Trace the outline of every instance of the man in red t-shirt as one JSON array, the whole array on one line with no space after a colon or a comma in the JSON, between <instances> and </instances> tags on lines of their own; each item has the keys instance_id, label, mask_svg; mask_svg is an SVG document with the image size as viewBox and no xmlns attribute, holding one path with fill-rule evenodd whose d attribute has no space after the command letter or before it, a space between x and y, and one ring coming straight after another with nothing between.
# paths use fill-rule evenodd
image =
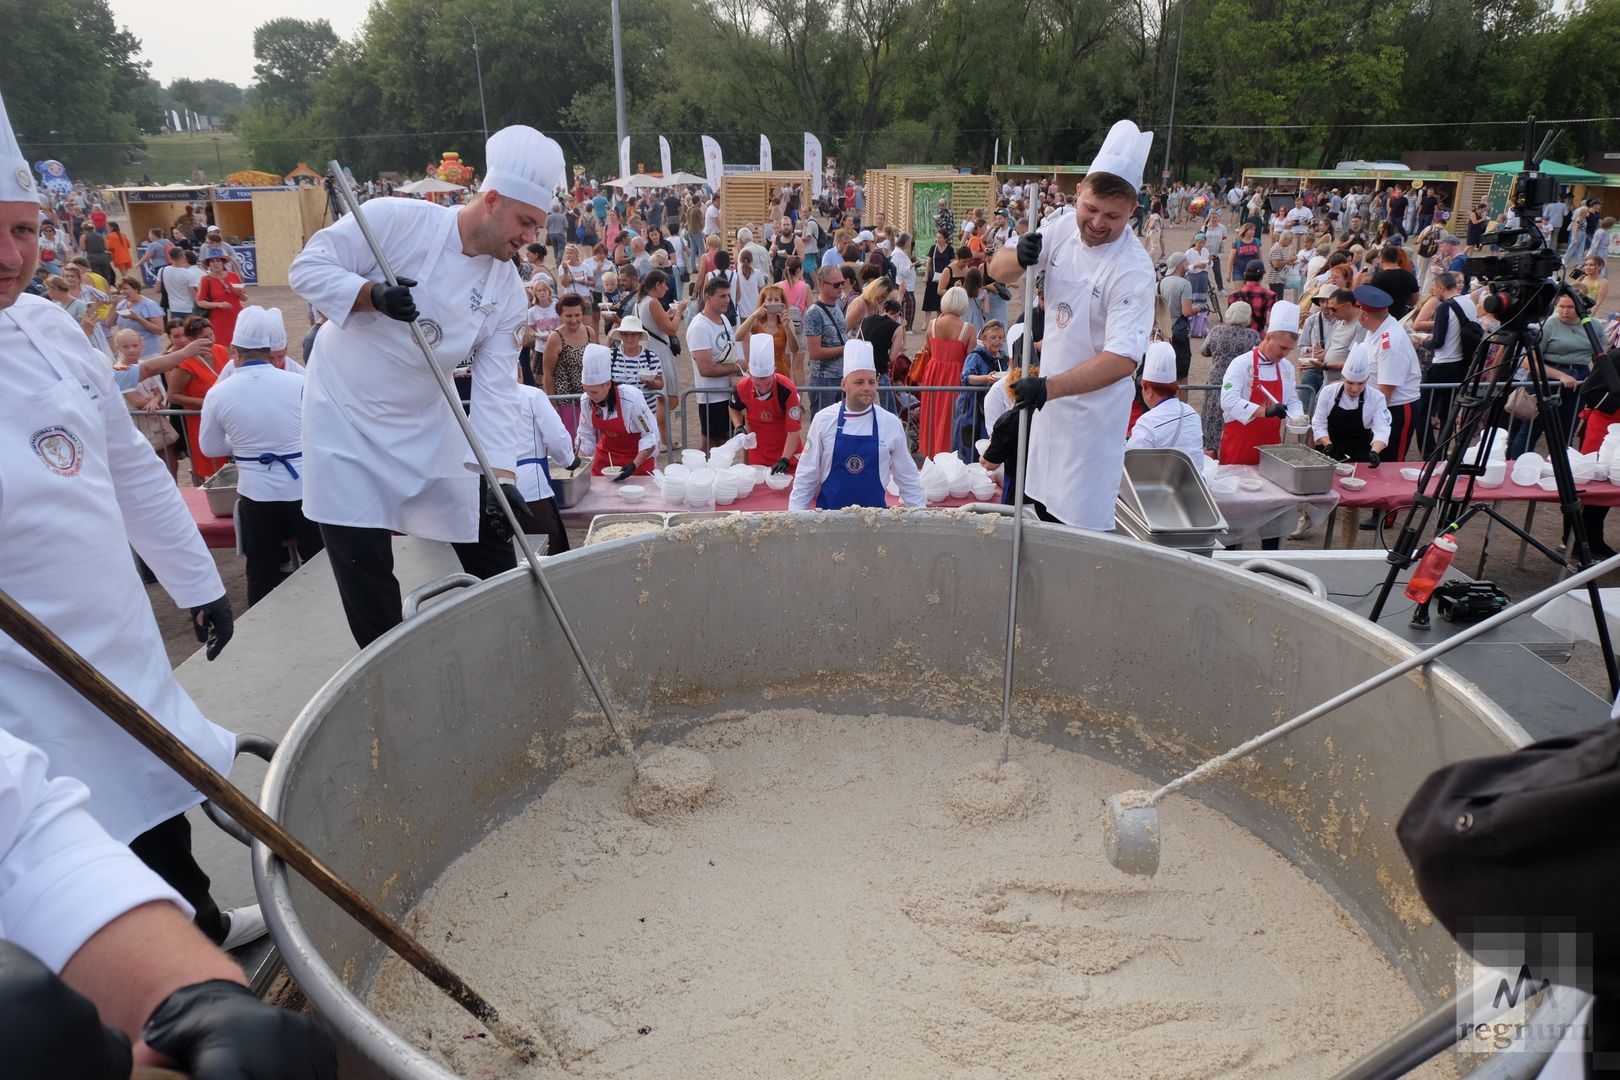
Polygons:
<instances>
[{"instance_id":1,"label":"man in red t-shirt","mask_svg":"<svg viewBox=\"0 0 1620 1080\"><path fill-rule=\"evenodd\" d=\"M739 381L733 390L729 405L733 427L744 427L756 436L756 444L748 453L748 464L770 467L772 472L779 474L791 471L802 444L802 412L798 390L790 380L775 371L774 342L770 335L758 334L741 340L750 376Z\"/></svg>"}]
</instances>

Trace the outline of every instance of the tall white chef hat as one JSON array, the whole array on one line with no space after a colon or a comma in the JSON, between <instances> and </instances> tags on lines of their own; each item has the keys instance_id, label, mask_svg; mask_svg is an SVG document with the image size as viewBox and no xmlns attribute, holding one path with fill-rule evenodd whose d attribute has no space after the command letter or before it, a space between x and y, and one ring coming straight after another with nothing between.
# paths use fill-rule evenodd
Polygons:
<instances>
[{"instance_id":1,"label":"tall white chef hat","mask_svg":"<svg viewBox=\"0 0 1620 1080\"><path fill-rule=\"evenodd\" d=\"M0 99L0 202L13 202L20 201L38 203L39 195L27 160L21 151L2 99Z\"/></svg>"},{"instance_id":2,"label":"tall white chef hat","mask_svg":"<svg viewBox=\"0 0 1620 1080\"><path fill-rule=\"evenodd\" d=\"M1025 324L1020 322L1013 325L1007 332L1004 346L1006 355L1020 363L1022 362L1022 352L1017 349L1023 337Z\"/></svg>"},{"instance_id":3,"label":"tall white chef hat","mask_svg":"<svg viewBox=\"0 0 1620 1080\"><path fill-rule=\"evenodd\" d=\"M1342 367L1342 378L1348 382L1364 382L1370 377L1372 366L1367 341L1361 341L1352 346Z\"/></svg>"},{"instance_id":4,"label":"tall white chef hat","mask_svg":"<svg viewBox=\"0 0 1620 1080\"><path fill-rule=\"evenodd\" d=\"M1292 302L1279 300L1274 303L1270 311L1266 330L1267 334L1278 332L1298 335L1301 329L1300 312L1298 305Z\"/></svg>"},{"instance_id":5,"label":"tall white chef hat","mask_svg":"<svg viewBox=\"0 0 1620 1080\"><path fill-rule=\"evenodd\" d=\"M604 345L592 343L586 345L583 353L581 381L583 385L589 386L606 384L612 381L611 362L611 349Z\"/></svg>"},{"instance_id":6,"label":"tall white chef hat","mask_svg":"<svg viewBox=\"0 0 1620 1080\"><path fill-rule=\"evenodd\" d=\"M845 343L843 355L842 377L847 377L853 373L860 371L875 371L872 343L862 340L851 340Z\"/></svg>"},{"instance_id":7,"label":"tall white chef hat","mask_svg":"<svg viewBox=\"0 0 1620 1080\"><path fill-rule=\"evenodd\" d=\"M283 314L279 308L266 308L269 316L271 342L269 346L273 351L285 351L288 346L288 337Z\"/></svg>"},{"instance_id":8,"label":"tall white chef hat","mask_svg":"<svg viewBox=\"0 0 1620 1080\"><path fill-rule=\"evenodd\" d=\"M752 334L749 343L749 352L748 373L751 378L768 379L775 373L774 338L768 334Z\"/></svg>"},{"instance_id":9,"label":"tall white chef hat","mask_svg":"<svg viewBox=\"0 0 1620 1080\"><path fill-rule=\"evenodd\" d=\"M1089 167L1089 172L1102 172L1117 176L1140 190L1145 165L1152 144L1153 132L1143 132L1130 120L1120 120L1113 125Z\"/></svg>"},{"instance_id":10,"label":"tall white chef hat","mask_svg":"<svg viewBox=\"0 0 1620 1080\"><path fill-rule=\"evenodd\" d=\"M235 347L245 349L273 349L273 327L270 312L261 306L254 305L243 307L239 312L234 328L230 344Z\"/></svg>"},{"instance_id":11,"label":"tall white chef hat","mask_svg":"<svg viewBox=\"0 0 1620 1080\"><path fill-rule=\"evenodd\" d=\"M1169 342L1155 341L1148 346L1142 370L1142 381L1165 384L1178 382L1175 350Z\"/></svg>"},{"instance_id":12,"label":"tall white chef hat","mask_svg":"<svg viewBox=\"0 0 1620 1080\"><path fill-rule=\"evenodd\" d=\"M542 211L549 210L554 201L553 192L565 179L566 163L560 146L553 140L528 125L511 125L491 135L486 144L486 174L481 190L492 190Z\"/></svg>"}]
</instances>

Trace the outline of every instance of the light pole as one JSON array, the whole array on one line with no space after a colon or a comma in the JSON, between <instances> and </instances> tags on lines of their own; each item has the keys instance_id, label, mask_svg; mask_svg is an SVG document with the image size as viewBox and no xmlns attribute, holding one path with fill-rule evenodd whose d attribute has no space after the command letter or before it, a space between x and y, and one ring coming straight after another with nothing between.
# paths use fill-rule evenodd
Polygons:
<instances>
[{"instance_id":1,"label":"light pole","mask_svg":"<svg viewBox=\"0 0 1620 1080\"><path fill-rule=\"evenodd\" d=\"M611 0L611 18L615 95L617 140L615 144L615 161L627 135L627 127L623 79L622 46L619 0Z\"/></svg>"},{"instance_id":2,"label":"light pole","mask_svg":"<svg viewBox=\"0 0 1620 1080\"><path fill-rule=\"evenodd\" d=\"M216 160L220 176L223 181L224 177L222 159L219 143L220 139L217 135L211 137L216 153Z\"/></svg>"},{"instance_id":3,"label":"light pole","mask_svg":"<svg viewBox=\"0 0 1620 1080\"><path fill-rule=\"evenodd\" d=\"M466 22L472 33L473 45L475 57L475 68L479 92L482 122L482 131L486 144L489 136L487 112L481 70L481 58L475 23L464 13L457 11L458 16Z\"/></svg>"},{"instance_id":4,"label":"light pole","mask_svg":"<svg viewBox=\"0 0 1620 1080\"><path fill-rule=\"evenodd\" d=\"M1179 79L1179 67L1184 30L1187 0L1180 0L1180 12L1168 119L1164 147L1164 156L1161 182L1167 182L1170 169L1171 141L1173 129L1176 96Z\"/></svg>"}]
</instances>

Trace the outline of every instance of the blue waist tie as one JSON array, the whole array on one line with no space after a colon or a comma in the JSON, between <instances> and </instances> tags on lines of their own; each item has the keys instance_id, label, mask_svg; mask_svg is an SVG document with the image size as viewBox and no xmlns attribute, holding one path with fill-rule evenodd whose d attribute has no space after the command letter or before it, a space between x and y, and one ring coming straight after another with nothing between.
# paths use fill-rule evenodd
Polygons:
<instances>
[{"instance_id":1,"label":"blue waist tie","mask_svg":"<svg viewBox=\"0 0 1620 1080\"><path fill-rule=\"evenodd\" d=\"M233 456L230 460L237 462L254 461L265 466L269 466L275 463L280 463L288 472L293 479L299 479L300 475L292 463L294 459L301 459L303 455L301 451L285 455L266 452L255 456Z\"/></svg>"}]
</instances>

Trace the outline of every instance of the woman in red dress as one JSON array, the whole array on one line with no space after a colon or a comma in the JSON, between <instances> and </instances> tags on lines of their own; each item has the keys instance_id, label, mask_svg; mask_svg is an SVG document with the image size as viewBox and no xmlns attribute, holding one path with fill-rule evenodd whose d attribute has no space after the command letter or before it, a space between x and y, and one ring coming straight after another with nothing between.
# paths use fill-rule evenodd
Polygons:
<instances>
[{"instance_id":1,"label":"woman in red dress","mask_svg":"<svg viewBox=\"0 0 1620 1080\"><path fill-rule=\"evenodd\" d=\"M952 449L951 426L956 388L960 383L967 354L976 345L976 330L964 320L971 302L962 286L952 286L941 298L941 313L926 326L928 362L913 368L911 380L916 386L948 386L954 388L952 393L920 392L918 451L924 457Z\"/></svg>"},{"instance_id":2,"label":"woman in red dress","mask_svg":"<svg viewBox=\"0 0 1620 1080\"><path fill-rule=\"evenodd\" d=\"M227 346L232 340L236 320L246 294L240 278L230 267L230 257L222 248L205 249L203 262L206 273L197 290L196 306L205 312L211 325L215 342Z\"/></svg>"},{"instance_id":3,"label":"woman in red dress","mask_svg":"<svg viewBox=\"0 0 1620 1080\"><path fill-rule=\"evenodd\" d=\"M188 339L209 338L213 341L207 354L190 357L168 373L167 381L171 406L187 410L201 410L205 396L218 380L218 374L229 357L213 333L211 323L198 316L187 320L184 331ZM223 459L208 457L199 450L200 415L194 414L185 416L186 440L194 482L198 484L212 476L225 463Z\"/></svg>"}]
</instances>

